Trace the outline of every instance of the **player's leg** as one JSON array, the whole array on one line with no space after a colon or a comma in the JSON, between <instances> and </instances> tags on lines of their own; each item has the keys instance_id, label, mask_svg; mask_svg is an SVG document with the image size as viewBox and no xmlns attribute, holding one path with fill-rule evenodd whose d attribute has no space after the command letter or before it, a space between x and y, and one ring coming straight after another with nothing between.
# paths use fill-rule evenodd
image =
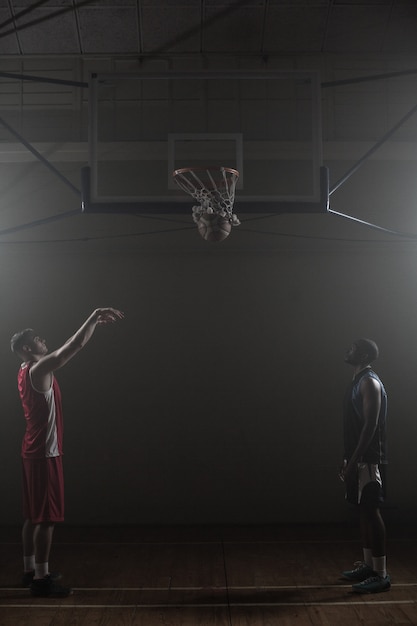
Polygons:
<instances>
[{"instance_id":1,"label":"player's leg","mask_svg":"<svg viewBox=\"0 0 417 626\"><path fill-rule=\"evenodd\" d=\"M386 527L379 508L372 508L367 511L368 526L370 539L370 545L372 550L372 554L374 558L386 555Z\"/></svg>"},{"instance_id":2,"label":"player's leg","mask_svg":"<svg viewBox=\"0 0 417 626\"><path fill-rule=\"evenodd\" d=\"M31 584L34 575L35 567L35 553L33 537L34 528L31 519L31 511L32 507L31 502L31 486L33 482L32 475L32 462L26 459L22 459L22 486L24 523L22 529L23 564L22 586L27 587Z\"/></svg>"},{"instance_id":3,"label":"player's leg","mask_svg":"<svg viewBox=\"0 0 417 626\"><path fill-rule=\"evenodd\" d=\"M367 543L367 547L371 549L373 558L385 556L386 552L386 532L385 525L380 512L380 506L384 500L383 497L382 483L376 480L372 480L363 487L361 498L360 508L361 526L363 529L363 536Z\"/></svg>"},{"instance_id":4,"label":"player's leg","mask_svg":"<svg viewBox=\"0 0 417 626\"><path fill-rule=\"evenodd\" d=\"M39 523L34 526L33 538L35 551L35 574L34 579L41 579L50 574L49 569L49 557L51 549L54 529L55 525L51 523Z\"/></svg>"},{"instance_id":5,"label":"player's leg","mask_svg":"<svg viewBox=\"0 0 417 626\"><path fill-rule=\"evenodd\" d=\"M361 499L360 507L361 529L363 529L363 541L366 542L367 550L371 550L372 558L372 567L373 573L367 579L352 586L353 591L361 593L375 593L390 590L390 578L387 574L386 567L386 532L385 525L380 512L379 505L382 496L380 483L376 481L372 481L363 488Z\"/></svg>"},{"instance_id":6,"label":"player's leg","mask_svg":"<svg viewBox=\"0 0 417 626\"><path fill-rule=\"evenodd\" d=\"M369 527L367 517L361 514L361 510L359 505L360 495L360 490L359 469L357 474L352 476L346 484L346 501L360 510L359 511L360 538L362 549L362 559L355 562L353 569L342 571L342 577L354 583L363 581L373 574L373 568L371 542L369 535Z\"/></svg>"},{"instance_id":7,"label":"player's leg","mask_svg":"<svg viewBox=\"0 0 417 626\"><path fill-rule=\"evenodd\" d=\"M44 597L65 597L72 593L71 589L59 585L55 582L60 578L60 574L50 574L49 569L49 561L55 524L64 521L64 499L62 461L61 457L55 457L36 461L32 465L32 485L30 501L31 509L31 515L34 531L33 536L35 556L35 574L30 589L32 595Z\"/></svg>"},{"instance_id":8,"label":"player's leg","mask_svg":"<svg viewBox=\"0 0 417 626\"><path fill-rule=\"evenodd\" d=\"M22 532L22 538L23 550L24 556L29 556L34 555L34 548L33 533L34 529L30 519L26 519L23 525Z\"/></svg>"},{"instance_id":9,"label":"player's leg","mask_svg":"<svg viewBox=\"0 0 417 626\"><path fill-rule=\"evenodd\" d=\"M33 537L33 533L34 529L30 519L26 519L23 525L22 532L23 560L23 569L22 584L24 587L28 587L32 581L35 570L35 551Z\"/></svg>"}]
</instances>

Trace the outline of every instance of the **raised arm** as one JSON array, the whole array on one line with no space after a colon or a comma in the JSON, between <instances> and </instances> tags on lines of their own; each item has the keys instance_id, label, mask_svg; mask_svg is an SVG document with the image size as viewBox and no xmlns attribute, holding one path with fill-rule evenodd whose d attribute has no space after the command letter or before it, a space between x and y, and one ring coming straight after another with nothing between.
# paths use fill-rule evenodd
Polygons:
<instances>
[{"instance_id":1,"label":"raised arm","mask_svg":"<svg viewBox=\"0 0 417 626\"><path fill-rule=\"evenodd\" d=\"M45 391L50 388L52 372L62 367L69 361L83 348L93 335L97 325L101 325L111 323L123 318L124 314L120 311L109 306L108 308L99 308L94 311L74 334L58 349L44 356L33 365L31 371L32 382L36 389L40 391Z\"/></svg>"}]
</instances>

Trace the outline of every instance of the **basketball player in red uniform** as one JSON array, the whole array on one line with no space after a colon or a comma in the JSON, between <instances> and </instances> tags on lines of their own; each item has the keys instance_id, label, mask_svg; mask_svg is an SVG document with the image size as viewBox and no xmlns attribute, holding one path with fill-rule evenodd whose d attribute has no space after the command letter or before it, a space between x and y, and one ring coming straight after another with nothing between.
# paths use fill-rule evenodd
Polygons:
<instances>
[{"instance_id":1,"label":"basketball player in red uniform","mask_svg":"<svg viewBox=\"0 0 417 626\"><path fill-rule=\"evenodd\" d=\"M23 511L25 520L22 532L24 559L24 569L23 584L30 587L32 595L64 597L72 593L71 589L58 585L56 581L60 576L49 573L49 557L55 524L64 520L64 487L62 461L63 417L62 413L61 394L54 372L62 367L78 353L91 338L97 326L113 322L123 318L123 312L113 308L100 308L95 310L75 333L58 349L49 353L44 339L40 338L32 329L26 329L15 334L11 340L11 349L23 362L18 373L18 388L26 422L26 428L22 444L23 488Z\"/></svg>"}]
</instances>

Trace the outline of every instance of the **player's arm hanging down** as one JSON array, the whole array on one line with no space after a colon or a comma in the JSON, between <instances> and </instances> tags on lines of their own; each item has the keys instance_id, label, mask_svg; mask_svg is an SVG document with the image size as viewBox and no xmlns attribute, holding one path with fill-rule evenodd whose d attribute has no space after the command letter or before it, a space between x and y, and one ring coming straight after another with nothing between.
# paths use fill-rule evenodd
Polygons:
<instances>
[{"instance_id":1,"label":"player's arm hanging down","mask_svg":"<svg viewBox=\"0 0 417 626\"><path fill-rule=\"evenodd\" d=\"M355 474L358 462L360 462L362 456L369 446L371 442L378 424L378 420L381 404L381 388L378 382L374 378L367 377L362 382L360 388L363 400L363 416L364 422L357 445L347 465L343 467L342 472L343 480L347 480Z\"/></svg>"}]
</instances>

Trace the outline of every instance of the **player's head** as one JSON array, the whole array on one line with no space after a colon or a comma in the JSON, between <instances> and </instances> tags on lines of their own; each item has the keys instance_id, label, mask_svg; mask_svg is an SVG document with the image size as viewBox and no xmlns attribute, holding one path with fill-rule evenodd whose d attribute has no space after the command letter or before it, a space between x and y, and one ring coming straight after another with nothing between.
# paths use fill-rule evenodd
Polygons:
<instances>
[{"instance_id":1,"label":"player's head","mask_svg":"<svg viewBox=\"0 0 417 626\"><path fill-rule=\"evenodd\" d=\"M34 355L45 354L47 350L44 340L39 337L33 329L28 328L14 334L11 339L11 350L21 358L22 358L26 361L31 359Z\"/></svg>"},{"instance_id":2,"label":"player's head","mask_svg":"<svg viewBox=\"0 0 417 626\"><path fill-rule=\"evenodd\" d=\"M379 350L377 344L373 340L365 338L360 338L353 342L345 357L345 362L346 362L352 365L368 365L377 359L379 355Z\"/></svg>"}]
</instances>

